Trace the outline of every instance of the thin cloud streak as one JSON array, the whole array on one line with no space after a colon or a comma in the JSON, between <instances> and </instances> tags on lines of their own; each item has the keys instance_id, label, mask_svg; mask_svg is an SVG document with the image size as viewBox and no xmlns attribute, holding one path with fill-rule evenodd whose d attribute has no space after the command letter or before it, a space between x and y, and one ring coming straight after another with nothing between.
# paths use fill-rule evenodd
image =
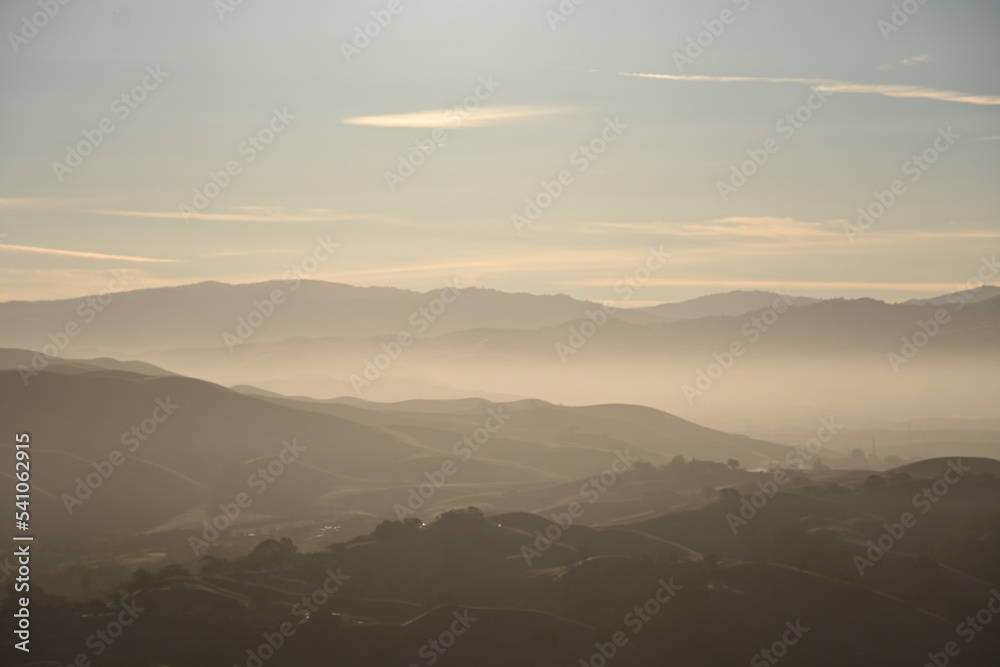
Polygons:
<instances>
[{"instance_id":1,"label":"thin cloud streak","mask_svg":"<svg viewBox=\"0 0 1000 667\"><path fill-rule=\"evenodd\" d=\"M618 72L622 76L677 81L727 83L731 82L743 83L797 84L809 86L823 92L849 94L874 94L892 98L921 99L987 106L1000 106L1000 96L979 95L915 86L884 84L864 84L819 78L725 76L699 75L683 75Z\"/></svg>"},{"instance_id":2,"label":"thin cloud streak","mask_svg":"<svg viewBox=\"0 0 1000 667\"><path fill-rule=\"evenodd\" d=\"M26 246L0 244L0 252L14 252L53 255L90 259L100 259L147 263L179 263L183 260L171 259L164 259L85 252Z\"/></svg>"},{"instance_id":3,"label":"thin cloud streak","mask_svg":"<svg viewBox=\"0 0 1000 667\"><path fill-rule=\"evenodd\" d=\"M778 241L827 240L844 238L843 225L847 220L832 220L817 222L798 221L792 218L736 216L725 218L696 222L610 223L602 222L587 223L580 233L589 234L639 234L696 239L703 238L716 240L720 238L759 239ZM950 232L913 230L889 231L883 232L873 231L868 234L871 239L883 239L897 241L950 238L991 239L1000 238L1000 231L988 231L972 229L964 229Z\"/></svg>"},{"instance_id":4,"label":"thin cloud streak","mask_svg":"<svg viewBox=\"0 0 1000 667\"><path fill-rule=\"evenodd\" d=\"M355 214L339 212L326 209L309 209L291 213L279 208L274 209L261 207L240 207L237 212L219 213L192 213L188 216L195 220L211 222L249 222L272 223L312 223L369 220L386 220L371 214ZM178 211L148 211L93 209L86 212L104 215L158 219L184 220L184 216Z\"/></svg>"},{"instance_id":5,"label":"thin cloud streak","mask_svg":"<svg viewBox=\"0 0 1000 667\"><path fill-rule=\"evenodd\" d=\"M481 127L520 122L544 116L565 113L567 109L556 107L508 106L504 107L481 108L474 111L466 112L453 109L438 109L409 113L353 117L342 120L342 124L386 128L407 128L426 129L464 127Z\"/></svg>"}]
</instances>

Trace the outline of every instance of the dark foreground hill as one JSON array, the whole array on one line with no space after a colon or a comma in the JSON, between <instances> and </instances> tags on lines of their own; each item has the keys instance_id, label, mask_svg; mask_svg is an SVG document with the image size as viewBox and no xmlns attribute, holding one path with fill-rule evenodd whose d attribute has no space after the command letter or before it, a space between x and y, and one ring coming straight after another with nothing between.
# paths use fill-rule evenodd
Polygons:
<instances>
[{"instance_id":1,"label":"dark foreground hill","mask_svg":"<svg viewBox=\"0 0 1000 667\"><path fill-rule=\"evenodd\" d=\"M607 527L576 524L577 510L486 515L474 508L450 511L428 524L413 518L381 523L373 533L301 555L289 540L265 539L249 555L233 558L206 557L184 569L175 565L154 574L140 568L118 591L86 604L39 594L33 613L40 658L67 665L78 655L94 656L94 634L130 610L141 610L100 664L185 666L218 665L527 665L576 667L580 665L694 666L783 664L862 667L919 665L947 650L960 652L962 666L993 666L1000 651L993 610L1000 604L1000 462L980 459L930 461L879 475L845 473L835 483L804 473L771 497L758 482L723 489L719 501L640 522ZM5 664L29 664L7 642ZM926 513L920 511L928 492L939 498ZM9 619L10 600L0 610Z\"/></svg>"}]
</instances>

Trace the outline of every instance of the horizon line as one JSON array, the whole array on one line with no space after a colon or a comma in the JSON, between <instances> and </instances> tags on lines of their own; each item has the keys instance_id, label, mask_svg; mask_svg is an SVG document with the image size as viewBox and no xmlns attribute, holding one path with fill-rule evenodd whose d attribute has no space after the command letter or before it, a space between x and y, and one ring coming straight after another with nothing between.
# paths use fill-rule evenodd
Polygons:
<instances>
[{"instance_id":1,"label":"horizon line","mask_svg":"<svg viewBox=\"0 0 1000 667\"><path fill-rule=\"evenodd\" d=\"M913 300L935 299L952 294L989 288L1000 289L1000 285L991 283L963 289L961 284L939 283L862 283L844 282L734 281L686 280L682 279L661 285L694 286L729 285L737 288L720 291L711 291L689 298L671 301L626 299L622 300L599 300L577 297L565 292L543 292L509 291L483 285L459 286L460 290L474 289L497 292L510 295L525 295L537 297L565 297L578 301L598 305L612 303L616 309L631 310L684 303L707 297L741 293L765 293L779 295L783 289L790 296L818 301L843 300L851 301L868 299L888 304L901 304ZM121 294L145 291L187 288L213 284L229 287L247 287L277 283L313 283L342 286L359 289L383 289L414 293L423 295L438 291L438 287L425 290L381 284L358 284L313 278L296 279L274 278L273 279L244 282L230 282L214 279L124 289L114 293ZM792 294L789 285L807 285L814 289L850 288L861 285L893 291L910 292L927 292L930 296L890 301L870 296L839 296L820 297L803 294ZM16 303L49 303L61 301L71 301L96 296L96 291L72 296L41 299L19 298L0 301L0 305Z\"/></svg>"}]
</instances>

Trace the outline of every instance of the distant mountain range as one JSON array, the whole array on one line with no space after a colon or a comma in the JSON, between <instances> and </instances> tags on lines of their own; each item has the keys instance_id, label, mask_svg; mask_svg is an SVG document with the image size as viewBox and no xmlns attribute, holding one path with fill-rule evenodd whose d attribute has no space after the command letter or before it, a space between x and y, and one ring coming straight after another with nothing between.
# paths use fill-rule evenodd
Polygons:
<instances>
[{"instance_id":1,"label":"distant mountain range","mask_svg":"<svg viewBox=\"0 0 1000 667\"><path fill-rule=\"evenodd\" d=\"M981 287L976 288L963 292L958 292L925 299L912 299L904 302L905 304L920 305L953 305L960 300L972 303L989 300L1000 296L1000 286L986 285Z\"/></svg>"},{"instance_id":2,"label":"distant mountain range","mask_svg":"<svg viewBox=\"0 0 1000 667\"><path fill-rule=\"evenodd\" d=\"M665 321L674 321L689 320L716 316L736 316L770 307L777 301L785 301L794 306L807 305L821 300L815 298L795 296L764 291L733 291L733 292L709 295L681 302L669 303L637 309L639 311L653 315Z\"/></svg>"},{"instance_id":3,"label":"distant mountain range","mask_svg":"<svg viewBox=\"0 0 1000 667\"><path fill-rule=\"evenodd\" d=\"M557 295L511 294L480 288L418 292L309 281L233 285L206 283L68 300L0 303L0 347L41 352L20 365L25 368L46 368L56 358L110 358L154 365L161 370L231 386L246 385L281 394L328 398L352 396L367 400L458 399L474 396L505 402L531 398L566 404L626 403L646 405L721 427L766 409L768 414L813 412L901 419L932 416L978 419L995 417L1000 397L1000 301L995 286L896 305L870 299L813 299L769 292L732 292L682 302L608 313L601 305ZM149 366L127 369L151 373Z\"/></svg>"},{"instance_id":4,"label":"distant mountain range","mask_svg":"<svg viewBox=\"0 0 1000 667\"><path fill-rule=\"evenodd\" d=\"M0 346L39 350L70 323L79 324L79 333L71 339L74 349L100 353L133 354L150 350L225 346L224 334L240 337L239 329L252 332L254 343L274 342L297 338L364 338L395 335L404 330L419 338L483 329L506 330L538 330L581 319L602 310L601 304L574 299L565 295L512 294L490 289L469 288L454 292L449 288L423 293L386 287L360 287L319 281L273 282L239 285L208 282L178 287L136 290L111 295L49 301L0 303ZM656 306L618 310L610 319L641 326L696 320L711 317L734 317L768 308L776 303L799 307L823 301L759 291L738 291ZM980 288L969 302L981 302L1000 295L1000 287ZM907 305L935 305L946 302L946 295Z\"/></svg>"}]
</instances>

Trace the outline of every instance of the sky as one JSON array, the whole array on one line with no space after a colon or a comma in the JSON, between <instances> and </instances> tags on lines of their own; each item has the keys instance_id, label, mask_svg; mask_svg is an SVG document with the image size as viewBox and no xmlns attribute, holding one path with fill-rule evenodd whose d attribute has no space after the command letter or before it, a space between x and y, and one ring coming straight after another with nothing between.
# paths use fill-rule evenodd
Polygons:
<instances>
[{"instance_id":1,"label":"sky","mask_svg":"<svg viewBox=\"0 0 1000 667\"><path fill-rule=\"evenodd\" d=\"M117 269L130 269L130 289L214 280L235 283L282 279L292 271L320 280L431 291L450 281L514 292L561 293L597 301L615 300L615 285L626 279L641 283L629 305L645 305L740 289L787 290L796 295L901 300L960 290L997 251L1000 149L1000 4L992 0L910 1L907 15L886 0L677 0L659 3L631 0L385 0L338 3L313 0L123 0L76 2L6 0L0 9L0 300L69 298L106 289ZM652 248L670 256L656 271L643 270Z\"/></svg>"}]
</instances>

